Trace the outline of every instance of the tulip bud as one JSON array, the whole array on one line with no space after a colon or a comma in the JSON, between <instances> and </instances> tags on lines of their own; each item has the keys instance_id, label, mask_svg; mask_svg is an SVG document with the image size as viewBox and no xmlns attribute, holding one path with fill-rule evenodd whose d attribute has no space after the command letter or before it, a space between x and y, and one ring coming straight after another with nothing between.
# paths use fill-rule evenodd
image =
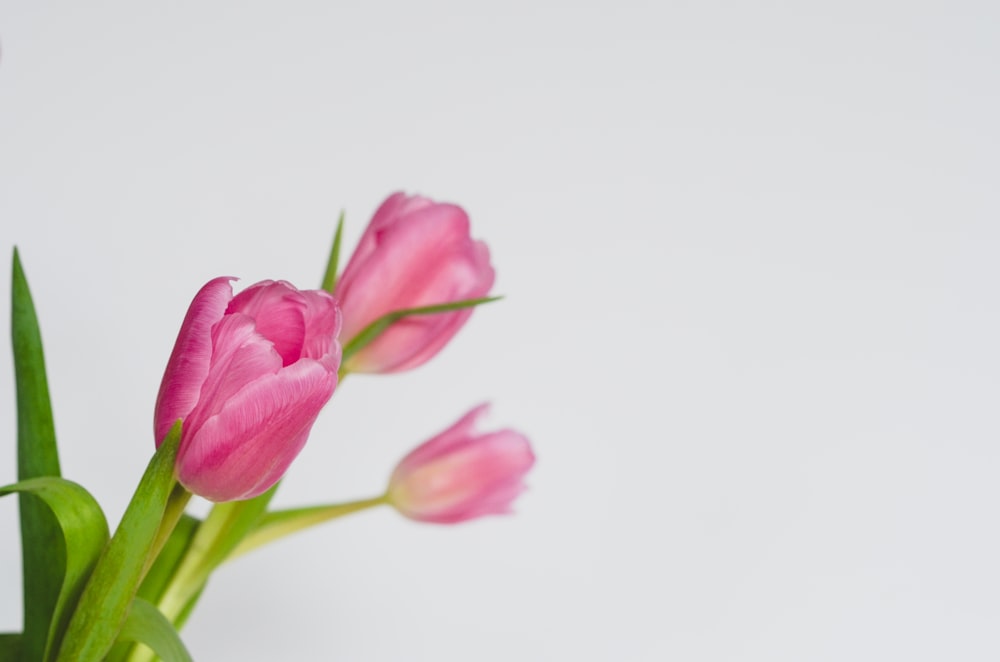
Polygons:
<instances>
[{"instance_id":1,"label":"tulip bud","mask_svg":"<svg viewBox=\"0 0 1000 662\"><path fill-rule=\"evenodd\" d=\"M264 281L251 286L234 297L228 278L216 278L204 286L193 300L181 328L162 381L156 405L154 429L158 446L176 420L183 419L183 429L175 467L178 481L190 491L216 502L245 499L261 494L278 481L304 445L313 422L335 389L341 349L336 339L341 318L333 296L323 291L301 291L286 282Z\"/></svg>"},{"instance_id":2,"label":"tulip bud","mask_svg":"<svg viewBox=\"0 0 1000 662\"><path fill-rule=\"evenodd\" d=\"M455 523L487 515L509 513L512 502L525 488L522 478L534 464L535 458L528 440L522 435L509 429L480 435L475 432L476 421L487 409L486 404L472 410L453 426L415 449L400 462L392 475L386 498L403 515L415 520L438 523Z\"/></svg>"},{"instance_id":3,"label":"tulip bud","mask_svg":"<svg viewBox=\"0 0 1000 662\"><path fill-rule=\"evenodd\" d=\"M425 198L397 193L390 196L377 210L336 286L335 293L343 313L344 325L341 338L349 341L376 319L395 311L480 298L488 293L494 282L494 272L490 264L487 245L470 239L468 215L457 205L437 203ZM387 373L415 368L433 357L457 332L473 312L468 308L452 312L410 316L394 324L372 342L345 360L345 369L350 372Z\"/></svg>"}]
</instances>

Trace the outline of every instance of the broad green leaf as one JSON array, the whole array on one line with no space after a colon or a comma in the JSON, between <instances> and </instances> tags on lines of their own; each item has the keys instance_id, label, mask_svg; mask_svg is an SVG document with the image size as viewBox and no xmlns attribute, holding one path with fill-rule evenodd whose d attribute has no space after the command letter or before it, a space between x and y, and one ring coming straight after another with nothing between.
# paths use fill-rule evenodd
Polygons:
<instances>
[{"instance_id":1,"label":"broad green leaf","mask_svg":"<svg viewBox=\"0 0 1000 662\"><path fill-rule=\"evenodd\" d=\"M140 585L136 596L153 605L157 604L177 570L201 522L199 518L184 514L178 521L176 526ZM104 662L121 662L128 659L133 648L131 643L125 643L120 637L108 655ZM149 653L149 649L140 649L145 653Z\"/></svg>"},{"instance_id":2,"label":"broad green leaf","mask_svg":"<svg viewBox=\"0 0 1000 662\"><path fill-rule=\"evenodd\" d=\"M174 627L154 605L140 598L135 598L119 636L119 641L143 643L165 662L191 662L192 659Z\"/></svg>"},{"instance_id":3,"label":"broad green leaf","mask_svg":"<svg viewBox=\"0 0 1000 662\"><path fill-rule=\"evenodd\" d=\"M60 476L60 469L40 331L32 298L16 248L13 254L12 274L11 325L17 399L17 441L18 479L23 480L44 476ZM66 564L63 545L54 543L60 535L58 523L47 506L31 495L19 496L19 507L22 549L24 613L24 630L22 644L25 658L31 660L42 659L62 581L62 569Z\"/></svg>"},{"instance_id":4,"label":"broad green leaf","mask_svg":"<svg viewBox=\"0 0 1000 662\"><path fill-rule=\"evenodd\" d=\"M24 659L21 655L21 647L23 635L20 633L0 633L0 662L19 662Z\"/></svg>"},{"instance_id":5,"label":"broad green leaf","mask_svg":"<svg viewBox=\"0 0 1000 662\"><path fill-rule=\"evenodd\" d=\"M320 288L332 294L336 286L339 264L339 258L341 246L342 233L345 215L342 210L339 218L330 256L328 260L328 264Z\"/></svg>"},{"instance_id":6,"label":"broad green leaf","mask_svg":"<svg viewBox=\"0 0 1000 662\"><path fill-rule=\"evenodd\" d=\"M187 550L201 521L195 517L186 514L181 517L166 543L147 573L138 590L137 597L145 600L151 604L157 604L161 596L168 586ZM104 662L121 662L129 658L133 647L131 643L124 643L120 637ZM141 649L144 653L148 653L148 649Z\"/></svg>"},{"instance_id":7,"label":"broad green leaf","mask_svg":"<svg viewBox=\"0 0 1000 662\"><path fill-rule=\"evenodd\" d=\"M449 303L418 307L393 311L378 318L368 325L344 345L342 355L342 364L352 356L372 342L395 323L407 317L418 315L437 314L473 307L503 299L502 295L465 300Z\"/></svg>"},{"instance_id":8,"label":"broad green leaf","mask_svg":"<svg viewBox=\"0 0 1000 662\"><path fill-rule=\"evenodd\" d=\"M166 521L168 513L175 512L178 519L180 515L172 501L187 501L175 490L174 465L182 427L178 421L173 427L149 463L113 537L106 547L87 583L65 635L57 660L61 662L100 662L112 647L128 615L131 604L160 539L164 540L177 521Z\"/></svg>"},{"instance_id":9,"label":"broad green leaf","mask_svg":"<svg viewBox=\"0 0 1000 662\"><path fill-rule=\"evenodd\" d=\"M33 495L50 510L59 527L58 540L49 544L61 549L64 562L60 567L49 569L53 576L58 576L60 580L50 625L43 640L43 649L37 658L31 658L26 648L24 652L25 659L47 660L58 647L59 641L80 594L108 538L108 524L96 500L81 485L56 477L42 477L27 480L8 486L0 487L0 496L16 493Z\"/></svg>"}]
</instances>

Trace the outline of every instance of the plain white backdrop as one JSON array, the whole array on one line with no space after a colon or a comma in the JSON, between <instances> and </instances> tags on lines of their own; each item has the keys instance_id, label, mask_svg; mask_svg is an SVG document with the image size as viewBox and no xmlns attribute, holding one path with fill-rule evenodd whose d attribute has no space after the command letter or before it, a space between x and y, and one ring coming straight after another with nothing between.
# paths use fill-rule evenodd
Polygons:
<instances>
[{"instance_id":1,"label":"plain white backdrop","mask_svg":"<svg viewBox=\"0 0 1000 662\"><path fill-rule=\"evenodd\" d=\"M415 525L390 511L366 513L306 532L244 558L217 573L183 636L197 660L495 661L603 660L607 661L1000 660L1000 485L1000 306L1000 161L1000 5L994 2L556 2L45 2L5 0L0 9L0 254L19 246L43 326L64 474L90 488L116 523L152 451L151 412L160 376L187 304L202 283L219 274L318 285L339 210L346 209L348 249L381 199L397 188L463 204L492 252L503 302L482 309L435 361L405 376L348 378L338 390L276 498L282 507L375 495L402 454L483 400L494 402L490 425L515 427L533 438L539 460L516 515L451 528ZM0 502L0 631L21 624L15 502ZM13 380L9 351L0 355L0 484L15 480Z\"/></svg>"}]
</instances>

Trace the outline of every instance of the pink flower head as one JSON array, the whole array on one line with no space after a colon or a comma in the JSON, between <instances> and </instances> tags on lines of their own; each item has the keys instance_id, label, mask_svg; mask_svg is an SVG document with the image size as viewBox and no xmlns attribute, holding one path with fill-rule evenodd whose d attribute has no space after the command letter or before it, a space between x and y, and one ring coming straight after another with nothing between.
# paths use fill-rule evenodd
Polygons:
<instances>
[{"instance_id":1,"label":"pink flower head","mask_svg":"<svg viewBox=\"0 0 1000 662\"><path fill-rule=\"evenodd\" d=\"M452 204L437 203L425 198L396 193L385 200L376 212L337 284L335 293L344 315L343 338L348 341L379 317L394 311L484 297L495 282L487 245L470 237L468 216L462 208ZM371 343L345 360L345 367L352 372L387 373L415 368L433 357L457 332L473 312L468 308L453 312L415 316L400 320Z\"/></svg>"},{"instance_id":2,"label":"pink flower head","mask_svg":"<svg viewBox=\"0 0 1000 662\"><path fill-rule=\"evenodd\" d=\"M195 296L185 318L164 374L156 404L154 429L158 446L177 419L183 419L182 436L176 462L177 479L190 491L217 502L245 499L261 494L278 481L304 445L314 421L336 387L341 348L336 340L341 318L333 296L323 291L302 291L283 281L262 281L233 296L230 278L221 277L208 282Z\"/></svg>"},{"instance_id":3,"label":"pink flower head","mask_svg":"<svg viewBox=\"0 0 1000 662\"><path fill-rule=\"evenodd\" d=\"M483 434L475 433L476 422L488 407L482 404L468 413L454 425L409 453L397 466L390 480L387 499L400 513L414 520L438 523L455 523L487 515L509 513L512 502L525 488L522 479L534 464L535 458L528 440L522 435L509 429Z\"/></svg>"}]
</instances>

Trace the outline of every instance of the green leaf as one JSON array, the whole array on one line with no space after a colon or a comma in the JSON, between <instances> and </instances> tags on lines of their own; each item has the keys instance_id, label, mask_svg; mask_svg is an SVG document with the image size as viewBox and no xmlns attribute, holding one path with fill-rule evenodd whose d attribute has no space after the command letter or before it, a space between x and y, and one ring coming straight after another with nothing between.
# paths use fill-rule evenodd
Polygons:
<instances>
[{"instance_id":1,"label":"green leaf","mask_svg":"<svg viewBox=\"0 0 1000 662\"><path fill-rule=\"evenodd\" d=\"M192 659L174 627L155 606L140 598L135 598L119 636L120 641L141 643L147 646L165 662L191 662Z\"/></svg>"},{"instance_id":2,"label":"green leaf","mask_svg":"<svg viewBox=\"0 0 1000 662\"><path fill-rule=\"evenodd\" d=\"M322 289L332 294L336 286L339 264L339 258L341 246L342 233L345 216L344 212L342 211L339 218L332 247L327 266L321 285Z\"/></svg>"},{"instance_id":3,"label":"green leaf","mask_svg":"<svg viewBox=\"0 0 1000 662\"><path fill-rule=\"evenodd\" d=\"M18 480L24 480L44 476L60 476L60 469L40 331L30 290L16 248L13 252L11 325L17 399L18 459ZM24 630L22 642L24 657L30 660L42 659L62 581L62 569L66 564L63 545L55 544L61 534L59 524L47 506L36 498L26 495L19 498L22 556L24 608Z\"/></svg>"},{"instance_id":4,"label":"green leaf","mask_svg":"<svg viewBox=\"0 0 1000 662\"><path fill-rule=\"evenodd\" d=\"M175 501L186 501L185 494L175 491L174 464L181 434L181 423L177 421L149 463L113 537L104 550L83 592L65 635L57 660L61 662L100 662L112 647L128 615L130 606L150 562L159 539L167 541L162 529L172 529L177 520L168 521L168 514L176 511Z\"/></svg>"},{"instance_id":5,"label":"green leaf","mask_svg":"<svg viewBox=\"0 0 1000 662\"><path fill-rule=\"evenodd\" d=\"M21 648L23 636L21 633L0 633L0 662L19 662L24 659L21 655Z\"/></svg>"},{"instance_id":6,"label":"green leaf","mask_svg":"<svg viewBox=\"0 0 1000 662\"><path fill-rule=\"evenodd\" d=\"M31 494L48 508L59 528L59 541L50 541L51 546L60 548L63 564L48 571L60 579L50 624L43 640L43 649L37 658L28 657L28 649L23 650L25 659L47 660L58 647L61 636L73 611L78 598L108 538L108 524L96 500L81 485L56 477L42 477L27 480L0 488L0 496L14 493Z\"/></svg>"},{"instance_id":7,"label":"green leaf","mask_svg":"<svg viewBox=\"0 0 1000 662\"><path fill-rule=\"evenodd\" d=\"M137 597L145 600L151 604L156 605L175 574L201 522L198 518L185 514L182 515L160 553L156 558L139 587ZM133 646L122 642L121 637L107 657L105 662L120 662L129 659ZM149 650L143 649L144 654Z\"/></svg>"},{"instance_id":8,"label":"green leaf","mask_svg":"<svg viewBox=\"0 0 1000 662\"><path fill-rule=\"evenodd\" d=\"M473 307L503 299L503 296L492 296L447 303L399 310L388 313L374 320L344 345L342 355L342 366L353 355L372 342L395 323L407 317L418 315L437 314Z\"/></svg>"}]
</instances>

